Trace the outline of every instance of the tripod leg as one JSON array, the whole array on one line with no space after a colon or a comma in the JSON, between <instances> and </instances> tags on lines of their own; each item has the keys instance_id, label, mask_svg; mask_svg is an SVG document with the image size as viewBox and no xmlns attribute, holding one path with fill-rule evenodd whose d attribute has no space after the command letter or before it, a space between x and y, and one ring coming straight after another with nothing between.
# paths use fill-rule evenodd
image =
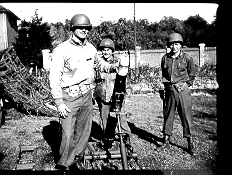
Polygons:
<instances>
[{"instance_id":1,"label":"tripod leg","mask_svg":"<svg viewBox=\"0 0 232 175\"><path fill-rule=\"evenodd\" d=\"M120 121L119 116L120 118L120 114L116 114L118 121L118 127L120 142L120 149L122 164L124 170L128 170L128 166L127 153L127 149L126 149L122 134Z\"/></svg>"}]
</instances>

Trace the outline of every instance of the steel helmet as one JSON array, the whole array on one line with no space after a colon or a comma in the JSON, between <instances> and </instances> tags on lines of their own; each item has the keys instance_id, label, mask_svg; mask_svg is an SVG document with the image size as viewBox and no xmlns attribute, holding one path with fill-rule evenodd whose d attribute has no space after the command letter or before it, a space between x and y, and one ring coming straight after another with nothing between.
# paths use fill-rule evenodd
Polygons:
<instances>
[{"instance_id":1,"label":"steel helmet","mask_svg":"<svg viewBox=\"0 0 232 175\"><path fill-rule=\"evenodd\" d=\"M89 28L90 31L92 28L92 24L91 24L89 19L86 15L82 14L77 14L73 16L70 23L70 29L72 30L73 27L85 27Z\"/></svg>"},{"instance_id":2,"label":"steel helmet","mask_svg":"<svg viewBox=\"0 0 232 175\"><path fill-rule=\"evenodd\" d=\"M167 41L168 43L173 42L181 42L182 44L183 40L182 36L178 33L173 33L169 35L167 39Z\"/></svg>"},{"instance_id":3,"label":"steel helmet","mask_svg":"<svg viewBox=\"0 0 232 175\"><path fill-rule=\"evenodd\" d=\"M111 39L107 38L106 38L102 40L100 44L100 49L101 49L105 47L111 48L114 52L115 48L115 46L113 41Z\"/></svg>"}]
</instances>

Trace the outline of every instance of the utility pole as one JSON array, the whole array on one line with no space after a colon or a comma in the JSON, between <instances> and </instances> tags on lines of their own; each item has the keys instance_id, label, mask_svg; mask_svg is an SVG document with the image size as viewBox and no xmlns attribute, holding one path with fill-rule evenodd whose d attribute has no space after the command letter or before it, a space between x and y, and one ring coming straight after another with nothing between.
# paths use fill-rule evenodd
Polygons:
<instances>
[{"instance_id":1,"label":"utility pole","mask_svg":"<svg viewBox=\"0 0 232 175\"><path fill-rule=\"evenodd\" d=\"M134 4L134 42L135 56L135 77L137 74L137 59L136 46L137 45L136 40L136 25L135 12L135 2Z\"/></svg>"}]
</instances>

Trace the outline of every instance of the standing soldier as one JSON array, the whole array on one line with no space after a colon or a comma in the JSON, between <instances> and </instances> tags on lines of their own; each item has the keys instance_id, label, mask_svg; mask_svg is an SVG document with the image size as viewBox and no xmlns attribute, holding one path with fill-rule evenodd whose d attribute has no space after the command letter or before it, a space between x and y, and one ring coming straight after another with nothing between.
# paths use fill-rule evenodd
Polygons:
<instances>
[{"instance_id":1,"label":"standing soldier","mask_svg":"<svg viewBox=\"0 0 232 175\"><path fill-rule=\"evenodd\" d=\"M51 92L60 115L62 130L62 138L60 148L59 150L60 158L57 163L55 168L59 169L68 170L69 168L78 166L83 169L81 161L89 139L92 125L92 117L93 110L91 85L94 81L94 68L97 68L104 72L116 72L117 68L113 65L108 63L98 56L96 48L92 44L88 42L87 37L88 32L91 30L92 26L88 17L83 14L77 14L72 17L70 24L71 35L69 39L60 44L53 50L52 59L52 65L50 69L50 82Z\"/></svg>"},{"instance_id":2,"label":"standing soldier","mask_svg":"<svg viewBox=\"0 0 232 175\"><path fill-rule=\"evenodd\" d=\"M126 77L129 64L129 57L126 52L121 58L115 56L113 53L115 51L115 47L114 43L111 39L107 38L105 38L100 42L100 46L99 47L102 53L102 58L109 63L114 65L118 68L120 64L122 69L119 69L119 72L106 73L101 71L98 69L96 69L96 88L94 93L94 97L98 105L103 128L104 135L103 146L106 148L112 144L113 138L115 134L116 133L114 133L116 125L110 125L113 123L108 119L111 119L110 112L114 111L114 92L116 89L119 90L125 93L126 91ZM127 122L125 115L121 114L120 119L122 130L129 135L130 133L130 129ZM121 63L123 62L126 63L123 68ZM115 79L119 78L123 81L117 80ZM120 84L119 82L124 82Z\"/></svg>"},{"instance_id":3,"label":"standing soldier","mask_svg":"<svg viewBox=\"0 0 232 175\"><path fill-rule=\"evenodd\" d=\"M161 59L162 79L164 86L165 95L164 100L165 104L164 109L164 125L163 129L164 137L164 143L163 147L169 146L170 136L172 135L173 125L175 114L176 108L182 123L183 129L183 136L187 138L188 146L188 150L191 155L195 154L194 153L193 148L192 127L192 104L190 91L189 86L192 86L195 78L195 69L193 59L192 57L182 51L181 48L183 44L183 39L181 35L177 33L173 33L168 36L167 43L167 47L170 48L170 52L166 53Z\"/></svg>"}]
</instances>

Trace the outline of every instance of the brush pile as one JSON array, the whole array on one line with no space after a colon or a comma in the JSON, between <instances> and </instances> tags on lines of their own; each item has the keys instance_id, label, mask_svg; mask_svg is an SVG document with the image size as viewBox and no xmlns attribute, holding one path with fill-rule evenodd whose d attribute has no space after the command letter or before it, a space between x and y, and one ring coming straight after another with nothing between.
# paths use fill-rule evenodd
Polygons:
<instances>
[{"instance_id":1,"label":"brush pile","mask_svg":"<svg viewBox=\"0 0 232 175\"><path fill-rule=\"evenodd\" d=\"M48 78L48 72L44 71L40 77L34 75L29 73L28 69L23 65L16 53L13 47L3 50L0 54L1 58L0 63L0 82L4 87L4 92L6 96L13 100L17 107L25 111L29 114L35 114L38 116L58 116L58 112L56 110L50 91L49 83Z\"/></svg>"}]
</instances>

